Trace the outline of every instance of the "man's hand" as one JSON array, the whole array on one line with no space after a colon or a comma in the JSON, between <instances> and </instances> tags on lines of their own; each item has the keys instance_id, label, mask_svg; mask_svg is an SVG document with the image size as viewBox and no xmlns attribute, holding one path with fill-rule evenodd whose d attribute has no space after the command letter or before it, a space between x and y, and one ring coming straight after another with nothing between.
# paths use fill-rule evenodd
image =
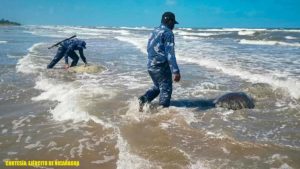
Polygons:
<instances>
[{"instance_id":1,"label":"man's hand","mask_svg":"<svg viewBox=\"0 0 300 169\"><path fill-rule=\"evenodd\" d=\"M64 68L67 69L69 68L69 65L67 64L65 64Z\"/></svg>"},{"instance_id":2,"label":"man's hand","mask_svg":"<svg viewBox=\"0 0 300 169\"><path fill-rule=\"evenodd\" d=\"M181 78L181 77L180 73L176 73L178 74L174 74L174 80L175 82L179 82Z\"/></svg>"}]
</instances>

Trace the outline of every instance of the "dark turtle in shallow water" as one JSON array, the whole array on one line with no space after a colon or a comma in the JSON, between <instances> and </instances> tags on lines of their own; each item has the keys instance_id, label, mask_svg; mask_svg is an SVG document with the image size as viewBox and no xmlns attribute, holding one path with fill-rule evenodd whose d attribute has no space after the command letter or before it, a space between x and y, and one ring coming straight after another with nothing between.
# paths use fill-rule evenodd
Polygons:
<instances>
[{"instance_id":1,"label":"dark turtle in shallow water","mask_svg":"<svg viewBox=\"0 0 300 169\"><path fill-rule=\"evenodd\" d=\"M215 99L213 102L214 103L216 107L222 107L235 110L240 109L247 108L251 109L255 107L254 102L254 100L249 96L246 93L242 92L234 92L232 93L228 93L221 96Z\"/></svg>"}]
</instances>

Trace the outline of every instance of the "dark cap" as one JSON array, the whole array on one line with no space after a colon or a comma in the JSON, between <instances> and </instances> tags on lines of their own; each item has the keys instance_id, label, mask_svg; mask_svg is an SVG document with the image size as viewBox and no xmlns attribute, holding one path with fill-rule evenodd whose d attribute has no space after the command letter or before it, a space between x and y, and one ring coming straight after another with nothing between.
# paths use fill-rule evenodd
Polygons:
<instances>
[{"instance_id":1,"label":"dark cap","mask_svg":"<svg viewBox=\"0 0 300 169\"><path fill-rule=\"evenodd\" d=\"M166 22L164 21L173 20L175 24L179 24L178 23L175 18L175 14L171 12L165 12L162 16L161 22L164 23Z\"/></svg>"}]
</instances>

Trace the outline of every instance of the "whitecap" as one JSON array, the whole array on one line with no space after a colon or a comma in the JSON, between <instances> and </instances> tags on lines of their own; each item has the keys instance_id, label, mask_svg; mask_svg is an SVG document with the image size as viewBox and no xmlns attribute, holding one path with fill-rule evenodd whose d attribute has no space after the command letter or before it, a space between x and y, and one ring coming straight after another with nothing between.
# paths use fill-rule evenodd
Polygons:
<instances>
[{"instance_id":1,"label":"whitecap","mask_svg":"<svg viewBox=\"0 0 300 169\"><path fill-rule=\"evenodd\" d=\"M2 134L6 134L8 131L8 129L3 129L2 132Z\"/></svg>"},{"instance_id":2,"label":"whitecap","mask_svg":"<svg viewBox=\"0 0 300 169\"><path fill-rule=\"evenodd\" d=\"M20 59L19 59L17 64L16 66L17 72L28 73L35 73L38 68L42 68L41 65L34 64L33 61L35 55L36 57L37 53L36 49L42 45L44 45L44 43L37 43L28 49L29 53Z\"/></svg>"},{"instance_id":3,"label":"whitecap","mask_svg":"<svg viewBox=\"0 0 300 169\"><path fill-rule=\"evenodd\" d=\"M151 164L151 162L145 159L144 159L137 155L130 153L128 144L123 138L120 134L118 134L117 145L116 145L119 150L119 157L117 163L117 169L123 169L127 168L134 169L139 169L141 168L146 169L157 168L157 169L161 168L160 166Z\"/></svg>"},{"instance_id":4,"label":"whitecap","mask_svg":"<svg viewBox=\"0 0 300 169\"><path fill-rule=\"evenodd\" d=\"M295 98L299 98L300 96L300 82L294 79L281 80L281 79L276 77L275 78L273 74L257 74L246 71L241 69L237 67L236 68L232 67L225 66L224 64L217 61L204 58L200 59L200 60L195 58L189 57L185 57L181 59L187 62L197 63L201 66L203 66L209 68L217 69L223 73L233 76L238 76L243 79L247 80L254 83L266 83L271 85L276 88L280 88L284 89L289 92L290 95Z\"/></svg>"},{"instance_id":5,"label":"whitecap","mask_svg":"<svg viewBox=\"0 0 300 169\"><path fill-rule=\"evenodd\" d=\"M215 33L201 32L190 32L182 31L178 30L180 31L175 31L173 32L179 34L177 35L186 36L194 36L207 37L212 36L225 34L223 33Z\"/></svg>"},{"instance_id":6,"label":"whitecap","mask_svg":"<svg viewBox=\"0 0 300 169\"><path fill-rule=\"evenodd\" d=\"M115 159L115 156L104 156L104 159L102 160L91 161L91 163L97 164L101 164L111 161Z\"/></svg>"},{"instance_id":7,"label":"whitecap","mask_svg":"<svg viewBox=\"0 0 300 169\"><path fill-rule=\"evenodd\" d=\"M293 40L298 38L291 36L290 36L285 36L285 39Z\"/></svg>"},{"instance_id":8,"label":"whitecap","mask_svg":"<svg viewBox=\"0 0 300 169\"><path fill-rule=\"evenodd\" d=\"M290 43L278 41L274 41L260 40L249 40L243 39L238 43L243 44L259 45L280 45L285 46L300 47L300 43Z\"/></svg>"},{"instance_id":9,"label":"whitecap","mask_svg":"<svg viewBox=\"0 0 300 169\"><path fill-rule=\"evenodd\" d=\"M115 38L121 41L127 42L132 44L138 48L142 53L147 54L147 49L146 51L147 45L147 37L135 37L131 36L131 37L116 36Z\"/></svg>"},{"instance_id":10,"label":"whitecap","mask_svg":"<svg viewBox=\"0 0 300 169\"><path fill-rule=\"evenodd\" d=\"M260 40L249 40L243 39L238 43L243 44L258 45L280 45L285 46L300 47L300 43L290 43L278 41L274 41Z\"/></svg>"},{"instance_id":11,"label":"whitecap","mask_svg":"<svg viewBox=\"0 0 300 169\"><path fill-rule=\"evenodd\" d=\"M41 141L37 141L36 143L32 144L31 144L24 146L24 148L29 149L34 149L35 148L40 149L45 146L41 144Z\"/></svg>"},{"instance_id":12,"label":"whitecap","mask_svg":"<svg viewBox=\"0 0 300 169\"><path fill-rule=\"evenodd\" d=\"M253 36L256 32L257 31L249 30L241 30L243 31L239 31L238 34L238 35L245 36L245 35L249 36Z\"/></svg>"}]
</instances>

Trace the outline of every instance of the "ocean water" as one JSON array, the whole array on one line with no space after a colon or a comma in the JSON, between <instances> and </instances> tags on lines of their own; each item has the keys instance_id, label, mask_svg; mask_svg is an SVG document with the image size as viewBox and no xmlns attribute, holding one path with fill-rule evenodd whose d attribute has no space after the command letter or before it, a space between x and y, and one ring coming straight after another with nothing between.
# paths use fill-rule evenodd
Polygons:
<instances>
[{"instance_id":1,"label":"ocean water","mask_svg":"<svg viewBox=\"0 0 300 169\"><path fill-rule=\"evenodd\" d=\"M80 168L123 169L177 169L252 168L295 169L300 167L300 29L246 29L241 28L221 29L202 29L182 28L174 30L177 60L181 71L182 81L174 84L171 107L167 109L152 108L148 104L143 112L138 112L138 104L137 97L143 94L152 84L146 69L146 43L152 28L140 27L135 28L123 27L82 27L60 26L23 26L19 27L0 27L0 153L1 167L6 160L80 160ZM89 63L105 67L106 71L93 73L73 73L63 70L63 61L56 65L57 69L47 70L46 66L56 53L56 49L47 50L52 44L74 34L87 42L86 56ZM230 110L223 108L212 108L205 105L207 101L228 92L241 92L247 93L255 98L255 109Z\"/></svg>"}]
</instances>

